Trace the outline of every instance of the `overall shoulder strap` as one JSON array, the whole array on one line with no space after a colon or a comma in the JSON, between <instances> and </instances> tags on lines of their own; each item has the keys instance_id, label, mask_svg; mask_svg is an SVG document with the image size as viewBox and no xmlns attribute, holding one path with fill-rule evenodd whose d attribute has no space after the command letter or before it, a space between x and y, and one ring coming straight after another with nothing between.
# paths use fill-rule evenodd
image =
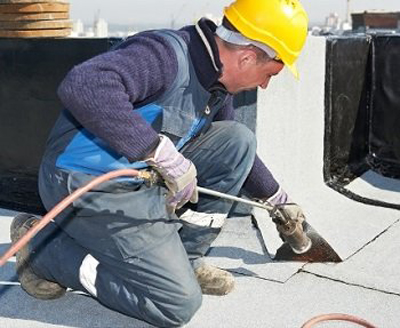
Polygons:
<instances>
[{"instance_id":1,"label":"overall shoulder strap","mask_svg":"<svg viewBox=\"0 0 400 328\"><path fill-rule=\"evenodd\" d=\"M171 92L175 92L176 88L189 85L191 67L190 69L190 59L188 55L189 51L187 45L183 39L176 33L170 30L156 30L155 33L165 38L170 44L173 48L175 52L178 64L178 68L177 75L173 84L170 89L165 92L157 102L162 102Z\"/></svg>"}]
</instances>

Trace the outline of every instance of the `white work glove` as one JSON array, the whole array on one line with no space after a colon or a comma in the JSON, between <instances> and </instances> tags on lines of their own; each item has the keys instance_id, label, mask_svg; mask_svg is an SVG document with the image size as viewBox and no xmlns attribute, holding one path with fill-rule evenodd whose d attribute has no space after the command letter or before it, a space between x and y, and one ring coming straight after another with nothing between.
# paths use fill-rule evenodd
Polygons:
<instances>
[{"instance_id":1,"label":"white work glove","mask_svg":"<svg viewBox=\"0 0 400 328\"><path fill-rule=\"evenodd\" d=\"M274 206L274 209L270 213L274 212L275 216L277 214L282 216L282 211L291 219L297 221L301 223L305 220L305 216L300 206L292 201L284 190L280 187L278 191L274 195L269 198L265 200L267 204ZM279 209L280 211L276 210Z\"/></svg>"},{"instance_id":2,"label":"white work glove","mask_svg":"<svg viewBox=\"0 0 400 328\"><path fill-rule=\"evenodd\" d=\"M151 158L146 159L145 162L154 168L162 177L169 191L167 202L169 209L172 211L181 207L189 201L196 204L198 200L197 181L196 177L197 172L193 163L178 152L171 140L167 137L163 135L160 135L160 142Z\"/></svg>"}]
</instances>

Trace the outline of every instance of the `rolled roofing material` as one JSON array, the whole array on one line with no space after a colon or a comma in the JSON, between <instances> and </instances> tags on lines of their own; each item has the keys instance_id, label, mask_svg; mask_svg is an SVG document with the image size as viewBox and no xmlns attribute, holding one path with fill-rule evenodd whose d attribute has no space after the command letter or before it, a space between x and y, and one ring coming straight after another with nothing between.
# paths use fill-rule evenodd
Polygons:
<instances>
[{"instance_id":1,"label":"rolled roofing material","mask_svg":"<svg viewBox=\"0 0 400 328\"><path fill-rule=\"evenodd\" d=\"M0 0L0 37L9 38L27 38L50 37L65 37L71 34L72 23L69 19L69 3L65 0L51 0L47 1L35 0Z\"/></svg>"},{"instance_id":2,"label":"rolled roofing material","mask_svg":"<svg viewBox=\"0 0 400 328\"><path fill-rule=\"evenodd\" d=\"M49 1L48 2L34 3L0 3L0 13L29 13L50 12L69 12L69 3L57 3Z\"/></svg>"},{"instance_id":3,"label":"rolled roofing material","mask_svg":"<svg viewBox=\"0 0 400 328\"><path fill-rule=\"evenodd\" d=\"M69 19L69 12L57 12L55 13L29 13L25 14L13 13L0 13L0 22L13 21L13 22L26 21L35 21L50 20Z\"/></svg>"},{"instance_id":4,"label":"rolled roofing material","mask_svg":"<svg viewBox=\"0 0 400 328\"><path fill-rule=\"evenodd\" d=\"M53 37L66 37L70 35L71 31L70 29L52 29L30 30L1 30L0 28L0 37L5 38L30 38Z\"/></svg>"},{"instance_id":5,"label":"rolled roofing material","mask_svg":"<svg viewBox=\"0 0 400 328\"><path fill-rule=\"evenodd\" d=\"M0 4L5 4L22 3L67 3L70 1L66 0L43 0L22 0L0 0Z\"/></svg>"},{"instance_id":6,"label":"rolled roofing material","mask_svg":"<svg viewBox=\"0 0 400 328\"><path fill-rule=\"evenodd\" d=\"M69 20L40 20L38 21L13 21L15 22L10 21L4 22L0 21L0 29L5 30L26 30L49 29L71 28L73 23Z\"/></svg>"}]
</instances>

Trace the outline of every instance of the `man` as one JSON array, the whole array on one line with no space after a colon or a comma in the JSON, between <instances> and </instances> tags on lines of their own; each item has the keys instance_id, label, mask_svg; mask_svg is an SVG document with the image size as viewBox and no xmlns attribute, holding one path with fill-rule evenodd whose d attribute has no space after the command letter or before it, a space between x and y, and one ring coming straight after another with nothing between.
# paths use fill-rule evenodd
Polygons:
<instances>
[{"instance_id":1,"label":"man","mask_svg":"<svg viewBox=\"0 0 400 328\"><path fill-rule=\"evenodd\" d=\"M226 295L234 288L234 278L230 273L206 264L202 258L218 234L231 207L231 202L211 197L197 197L196 184L236 196L242 188L254 198L278 204L286 203L288 197L256 154L256 142L253 133L240 123L233 121L232 94L257 87L266 88L271 78L279 73L286 64L296 76L295 61L303 46L307 32L307 17L298 0L238 0L225 9L224 23L217 28L211 21L202 19L194 26L187 26L178 31L164 30L143 32L129 38L113 49L73 68L60 85L58 94L65 108L50 135L40 171L39 191L47 210L94 177L118 168L155 169L164 180L164 184L149 186L139 179L125 178L107 182L84 195L58 217L17 254L17 268L22 287L32 296L44 299L62 297L67 287L87 292L112 309L162 327L179 326L189 321L200 306L202 294ZM20 215L14 219L11 229L13 243L39 220L29 215Z\"/></svg>"}]
</instances>

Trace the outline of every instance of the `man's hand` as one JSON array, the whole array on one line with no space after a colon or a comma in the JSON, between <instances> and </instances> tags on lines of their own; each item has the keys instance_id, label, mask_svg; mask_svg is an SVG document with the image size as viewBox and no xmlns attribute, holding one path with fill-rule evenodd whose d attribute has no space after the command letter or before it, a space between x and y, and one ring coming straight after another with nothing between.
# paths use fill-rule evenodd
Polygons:
<instances>
[{"instance_id":1,"label":"man's hand","mask_svg":"<svg viewBox=\"0 0 400 328\"><path fill-rule=\"evenodd\" d=\"M292 202L286 192L281 188L277 192L269 198L264 201L274 207L270 212L271 216L277 220L282 219L283 221L292 220L302 223L305 219L305 216L301 208L298 204Z\"/></svg>"},{"instance_id":2,"label":"man's hand","mask_svg":"<svg viewBox=\"0 0 400 328\"><path fill-rule=\"evenodd\" d=\"M295 254L302 254L308 251L312 245L311 240L304 231L303 224L305 220L305 216L300 206L292 202L284 190L280 188L277 193L268 199L264 199L264 202L273 207L269 212L272 219L276 225L279 235L283 242L287 242Z\"/></svg>"},{"instance_id":3,"label":"man's hand","mask_svg":"<svg viewBox=\"0 0 400 328\"><path fill-rule=\"evenodd\" d=\"M275 205L273 209L270 213L275 223L281 222L285 222L291 220L295 221L296 222L303 223L305 220L305 216L301 208L298 204L294 203L287 203L285 204L281 204Z\"/></svg>"},{"instance_id":4,"label":"man's hand","mask_svg":"<svg viewBox=\"0 0 400 328\"><path fill-rule=\"evenodd\" d=\"M170 192L169 193L167 201L169 207L173 210L180 208L187 202L197 203L198 199L197 185L197 181L196 177L197 173L196 169L193 163L178 152L171 140L167 137L162 135L160 137L160 142L151 158L144 160L157 171L158 171L164 180L166 185Z\"/></svg>"}]
</instances>

